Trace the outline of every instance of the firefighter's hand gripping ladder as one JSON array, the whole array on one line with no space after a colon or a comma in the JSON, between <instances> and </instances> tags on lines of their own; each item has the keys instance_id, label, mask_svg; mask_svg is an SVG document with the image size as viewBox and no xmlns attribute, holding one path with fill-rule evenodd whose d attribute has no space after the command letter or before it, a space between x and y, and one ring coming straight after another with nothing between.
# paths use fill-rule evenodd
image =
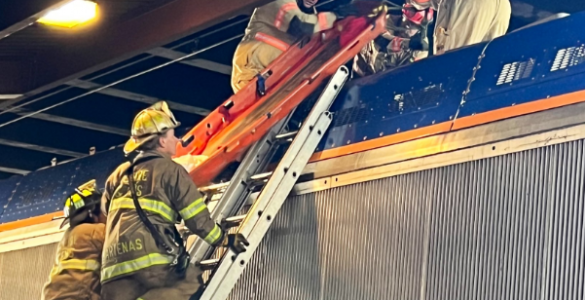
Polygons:
<instances>
[{"instance_id":1,"label":"firefighter's hand gripping ladder","mask_svg":"<svg viewBox=\"0 0 585 300\"><path fill-rule=\"evenodd\" d=\"M189 250L192 258L192 262L212 271L200 299L205 300L226 300L232 290L295 184L330 124L333 117L328 110L348 78L349 70L342 65L332 77L298 131L294 132L285 132L287 118L276 124L265 137L250 148L230 182L204 187L199 190L208 194L224 190L223 194L212 213L212 217L215 221L239 226L237 232L249 242L244 252L236 253L227 248L219 259L205 259L210 257L214 249L199 239L196 240ZM291 143L274 171L266 173L265 169L279 145L292 139ZM254 187L266 181L260 193L246 214L239 216L237 214L245 204Z\"/></svg>"}]
</instances>

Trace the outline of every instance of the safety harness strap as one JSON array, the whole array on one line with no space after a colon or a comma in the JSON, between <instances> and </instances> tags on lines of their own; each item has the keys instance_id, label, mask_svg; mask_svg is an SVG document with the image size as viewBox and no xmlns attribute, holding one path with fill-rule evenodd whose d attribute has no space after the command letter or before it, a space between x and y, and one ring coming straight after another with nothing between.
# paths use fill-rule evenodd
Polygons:
<instances>
[{"instance_id":1,"label":"safety harness strap","mask_svg":"<svg viewBox=\"0 0 585 300\"><path fill-rule=\"evenodd\" d=\"M141 206L135 190L134 175L134 167L139 163L143 163L154 158L151 157L147 158L141 159L133 162L126 172L128 178L130 191L136 211L140 219L144 224L151 234L157 244L162 247L169 253L174 253L173 248L165 242L160 233L148 218L145 213Z\"/></svg>"}]
</instances>

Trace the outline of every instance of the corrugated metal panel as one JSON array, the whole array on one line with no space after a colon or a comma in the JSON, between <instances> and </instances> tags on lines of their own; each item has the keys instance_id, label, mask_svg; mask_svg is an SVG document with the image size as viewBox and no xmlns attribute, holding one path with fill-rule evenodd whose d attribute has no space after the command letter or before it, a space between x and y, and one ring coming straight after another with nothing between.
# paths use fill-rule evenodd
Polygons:
<instances>
[{"instance_id":1,"label":"corrugated metal panel","mask_svg":"<svg viewBox=\"0 0 585 300\"><path fill-rule=\"evenodd\" d=\"M386 178L294 197L287 202L232 294L233 299L454 299L583 299L585 265L583 175L585 171L584 140L572 142L420 172Z\"/></svg>"},{"instance_id":2,"label":"corrugated metal panel","mask_svg":"<svg viewBox=\"0 0 585 300\"><path fill-rule=\"evenodd\" d=\"M51 268L55 260L56 249L58 244L56 243L42 246L15 251L0 253L0 300L23 300L40 299L43 285L48 279Z\"/></svg>"}]
</instances>

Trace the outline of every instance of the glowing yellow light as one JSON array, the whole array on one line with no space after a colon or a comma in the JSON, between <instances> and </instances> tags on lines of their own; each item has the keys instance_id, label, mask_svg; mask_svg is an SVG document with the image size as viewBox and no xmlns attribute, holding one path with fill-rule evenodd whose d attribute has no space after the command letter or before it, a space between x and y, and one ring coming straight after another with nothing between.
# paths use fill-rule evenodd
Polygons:
<instances>
[{"instance_id":1,"label":"glowing yellow light","mask_svg":"<svg viewBox=\"0 0 585 300\"><path fill-rule=\"evenodd\" d=\"M97 5L95 2L86 0L73 0L53 10L48 11L44 16L37 20L39 23L70 28L88 21L94 18L97 13Z\"/></svg>"}]
</instances>

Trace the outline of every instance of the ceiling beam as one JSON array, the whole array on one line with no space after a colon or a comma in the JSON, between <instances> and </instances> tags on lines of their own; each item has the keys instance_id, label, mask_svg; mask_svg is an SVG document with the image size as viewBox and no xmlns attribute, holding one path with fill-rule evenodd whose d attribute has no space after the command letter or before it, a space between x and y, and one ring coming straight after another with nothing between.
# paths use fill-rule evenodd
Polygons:
<instances>
[{"instance_id":1,"label":"ceiling beam","mask_svg":"<svg viewBox=\"0 0 585 300\"><path fill-rule=\"evenodd\" d=\"M73 79L82 77L104 68L123 61L151 49L189 35L239 15L250 14L254 8L270 2L270 0L225 0L219 1L197 0L175 0L156 9L116 25L104 26L97 24L95 28L81 33L63 42L58 49L48 50L40 53L36 59L39 63L35 66L34 78L18 78L22 84L32 82L34 86L21 91L10 91L14 94L25 94L17 99L0 102L0 109L10 106L24 98L32 96L65 83ZM0 94L6 93L3 89L2 82L11 78L15 78L11 72L0 72Z\"/></svg>"},{"instance_id":2,"label":"ceiling beam","mask_svg":"<svg viewBox=\"0 0 585 300\"><path fill-rule=\"evenodd\" d=\"M114 88L104 88L96 93L124 99L148 104L153 104L162 100L157 98L132 92L127 91ZM165 100L171 109L204 116L207 116L210 112L209 110L202 108L183 104ZM91 90L96 89L102 87L102 85L88 81L85 81L76 79L65 83L68 85L79 88L87 90Z\"/></svg>"},{"instance_id":3,"label":"ceiling beam","mask_svg":"<svg viewBox=\"0 0 585 300\"><path fill-rule=\"evenodd\" d=\"M22 175L24 176L31 172L30 171L14 168L0 166L0 172L8 173L13 174Z\"/></svg>"},{"instance_id":4,"label":"ceiling beam","mask_svg":"<svg viewBox=\"0 0 585 300\"><path fill-rule=\"evenodd\" d=\"M62 5L69 0L48 0L26 1L24 4L23 1L17 1L3 0L3 5L0 5L0 11L11 12L2 16L7 20L2 20L0 26L0 40L9 36L33 24L48 11ZM10 22L11 26L4 26L6 22ZM18 7L20 9L14 9L14 7Z\"/></svg>"},{"instance_id":5,"label":"ceiling beam","mask_svg":"<svg viewBox=\"0 0 585 300\"><path fill-rule=\"evenodd\" d=\"M129 136L131 131L115 127L74 119L60 116L42 113L38 113L30 116L32 118L66 125L73 126L85 129L103 132L111 134L119 135L124 136ZM10 111L20 116L28 115L31 111L19 108L14 108Z\"/></svg>"},{"instance_id":6,"label":"ceiling beam","mask_svg":"<svg viewBox=\"0 0 585 300\"><path fill-rule=\"evenodd\" d=\"M4 139L0 139L0 145L10 146L11 147L22 148L42 152L65 156L80 158L79 157L87 156L87 154L66 150L49 147L32 144L21 142Z\"/></svg>"},{"instance_id":7,"label":"ceiling beam","mask_svg":"<svg viewBox=\"0 0 585 300\"><path fill-rule=\"evenodd\" d=\"M11 26L0 31L0 40L1 40L8 37L13 34L30 26L36 22L37 18L37 16L32 16L16 23Z\"/></svg>"},{"instance_id":8,"label":"ceiling beam","mask_svg":"<svg viewBox=\"0 0 585 300\"><path fill-rule=\"evenodd\" d=\"M7 100L14 99L18 98L22 96L22 94L0 94L0 100Z\"/></svg>"},{"instance_id":9,"label":"ceiling beam","mask_svg":"<svg viewBox=\"0 0 585 300\"><path fill-rule=\"evenodd\" d=\"M193 59L191 60L184 60L179 62L182 64L188 65L216 72L227 75L231 75L232 67L227 65L204 59ZM171 60L175 60L188 54L185 53L170 49L161 47L157 47L146 52L149 54L164 58Z\"/></svg>"}]
</instances>

